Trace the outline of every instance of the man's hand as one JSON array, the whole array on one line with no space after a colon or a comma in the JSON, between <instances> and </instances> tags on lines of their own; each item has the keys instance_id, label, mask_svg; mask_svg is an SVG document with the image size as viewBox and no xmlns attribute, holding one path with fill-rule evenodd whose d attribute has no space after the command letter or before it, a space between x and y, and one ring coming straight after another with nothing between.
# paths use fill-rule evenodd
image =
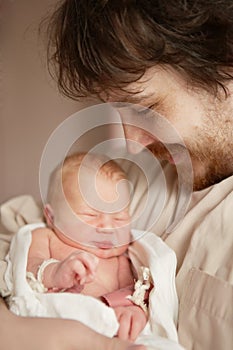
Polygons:
<instances>
[{"instance_id":1,"label":"man's hand","mask_svg":"<svg viewBox=\"0 0 233 350\"><path fill-rule=\"evenodd\" d=\"M145 313L140 307L135 305L130 305L132 306L119 306L114 308L115 313L118 321L119 323L119 328L117 336L121 339L124 340L135 341L135 340L139 334L144 328L147 322L147 317Z\"/></svg>"},{"instance_id":2,"label":"man's hand","mask_svg":"<svg viewBox=\"0 0 233 350\"><path fill-rule=\"evenodd\" d=\"M99 260L95 255L85 252L78 251L71 254L64 260L47 266L44 272L44 276L43 281L44 285L49 289L53 288L62 289L78 289L86 283L89 283L93 281Z\"/></svg>"}]
</instances>

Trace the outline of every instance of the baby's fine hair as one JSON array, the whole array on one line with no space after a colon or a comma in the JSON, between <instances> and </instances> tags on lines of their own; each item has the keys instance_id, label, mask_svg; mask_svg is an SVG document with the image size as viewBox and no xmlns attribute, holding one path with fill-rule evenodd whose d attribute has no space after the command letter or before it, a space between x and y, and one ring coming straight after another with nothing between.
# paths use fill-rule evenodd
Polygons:
<instances>
[{"instance_id":1,"label":"baby's fine hair","mask_svg":"<svg viewBox=\"0 0 233 350\"><path fill-rule=\"evenodd\" d=\"M97 154L85 152L77 152L67 156L62 163L57 166L51 174L49 181L49 184L47 196L47 203L52 204L58 200L60 184L64 184L64 182L69 175L79 170L80 166L83 166L88 169L93 170L98 170L98 175L104 176L108 179L115 181L117 180L126 179L127 175L118 163L104 155Z\"/></svg>"},{"instance_id":2,"label":"baby's fine hair","mask_svg":"<svg viewBox=\"0 0 233 350\"><path fill-rule=\"evenodd\" d=\"M83 161L84 161L83 165L91 169L95 169L98 168L99 174L105 176L110 179L114 179L127 178L126 174L117 162L111 159L104 155L97 154L84 152L78 152L70 155L66 157L63 163L62 168L62 173L64 178L67 172L76 170L80 167Z\"/></svg>"}]
</instances>

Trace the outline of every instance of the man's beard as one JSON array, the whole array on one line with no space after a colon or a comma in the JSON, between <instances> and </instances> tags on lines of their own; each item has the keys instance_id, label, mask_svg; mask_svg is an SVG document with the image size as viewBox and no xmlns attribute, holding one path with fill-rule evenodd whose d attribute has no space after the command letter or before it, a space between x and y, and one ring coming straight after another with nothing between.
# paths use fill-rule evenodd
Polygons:
<instances>
[{"instance_id":1,"label":"man's beard","mask_svg":"<svg viewBox=\"0 0 233 350\"><path fill-rule=\"evenodd\" d=\"M225 148L217 149L213 144L209 143L207 138L205 145L193 141L187 148L182 145L176 144L167 146L161 143L152 144L147 147L152 152L154 156L160 160L168 160L171 164L172 154L176 154L180 155L180 162L183 162L182 167L182 171L185 172L184 181L190 181L193 176L193 190L196 191L206 188L219 182L233 174L232 168L233 160L232 151L228 153ZM190 157L192 165L192 169L190 169L187 157ZM178 157L174 157L173 162L175 166L182 163L177 163L176 158Z\"/></svg>"},{"instance_id":2,"label":"man's beard","mask_svg":"<svg viewBox=\"0 0 233 350\"><path fill-rule=\"evenodd\" d=\"M214 149L214 146L211 150L211 143L210 146L200 154L200 152L190 151L193 166L194 176L194 182L193 187L194 191L201 190L208 187L220 182L226 178L233 174L232 166L233 162L232 152L227 153L223 151Z\"/></svg>"}]
</instances>

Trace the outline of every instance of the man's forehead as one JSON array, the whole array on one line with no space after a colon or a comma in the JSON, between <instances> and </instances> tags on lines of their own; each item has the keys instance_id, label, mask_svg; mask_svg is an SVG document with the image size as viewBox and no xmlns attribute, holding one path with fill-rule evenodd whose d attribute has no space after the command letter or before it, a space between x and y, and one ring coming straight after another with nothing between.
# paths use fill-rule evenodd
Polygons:
<instances>
[{"instance_id":1,"label":"man's forehead","mask_svg":"<svg viewBox=\"0 0 233 350\"><path fill-rule=\"evenodd\" d=\"M161 69L156 68L152 68L147 70L145 74L139 79L136 81L131 83L125 87L121 89L108 91L107 93L99 94L103 102L116 103L118 104L117 107L124 107L127 103L136 104L140 104L144 101L150 100L157 94L160 87L160 83L156 84L155 83L158 77L159 78L158 74L162 72Z\"/></svg>"},{"instance_id":2,"label":"man's forehead","mask_svg":"<svg viewBox=\"0 0 233 350\"><path fill-rule=\"evenodd\" d=\"M136 81L129 84L125 87L121 89L108 91L108 92L103 99L103 102L118 103L122 103L115 106L120 108L126 106L122 104L128 103L141 105L156 104L161 104L161 101L170 96L171 89L187 90L188 86L187 77L182 76L182 74L171 67L166 65L162 66L158 66L147 69L144 75Z\"/></svg>"}]
</instances>

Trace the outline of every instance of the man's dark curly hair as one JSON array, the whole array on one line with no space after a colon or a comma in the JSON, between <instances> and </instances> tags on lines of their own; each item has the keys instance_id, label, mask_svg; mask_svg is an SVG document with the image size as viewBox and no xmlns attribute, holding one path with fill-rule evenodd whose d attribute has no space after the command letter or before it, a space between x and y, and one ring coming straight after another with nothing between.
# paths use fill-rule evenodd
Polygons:
<instances>
[{"instance_id":1,"label":"man's dark curly hair","mask_svg":"<svg viewBox=\"0 0 233 350\"><path fill-rule=\"evenodd\" d=\"M48 60L51 73L55 72L60 90L66 95L74 99L84 96L97 96L101 93L111 93L111 91L127 91L127 85L138 80L148 68L158 65L170 65L181 73L195 86L202 87L216 93L220 85L227 93L226 82L233 78L233 0L123 0L119 1L111 0L67 0L61 2L51 18L48 27Z\"/></svg>"}]
</instances>

